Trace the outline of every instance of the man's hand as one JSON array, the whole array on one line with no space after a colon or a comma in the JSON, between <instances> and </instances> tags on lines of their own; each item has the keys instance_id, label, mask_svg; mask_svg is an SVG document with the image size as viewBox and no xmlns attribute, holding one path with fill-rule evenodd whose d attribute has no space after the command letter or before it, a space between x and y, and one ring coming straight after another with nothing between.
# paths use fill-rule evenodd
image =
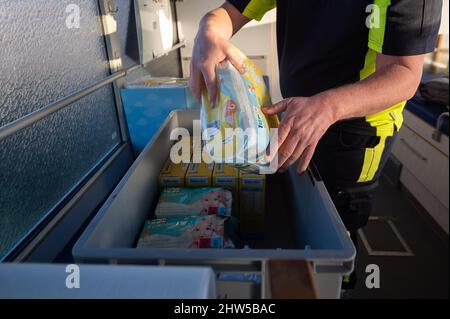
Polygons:
<instances>
[{"instance_id":1,"label":"man's hand","mask_svg":"<svg viewBox=\"0 0 450 319\"><path fill-rule=\"evenodd\" d=\"M229 60L236 69L243 73L244 55L230 43L228 40L250 20L241 14L234 6L226 1L222 6L208 13L202 20L195 41L190 69L190 79L189 83L194 96L200 101L203 89L206 87L209 93L210 101L213 106L216 101L217 93L216 70L216 66L225 60Z\"/></svg>"},{"instance_id":2,"label":"man's hand","mask_svg":"<svg viewBox=\"0 0 450 319\"><path fill-rule=\"evenodd\" d=\"M320 139L331 125L335 122L331 102L324 93L309 98L301 97L288 98L270 107L262 109L266 115L272 115L282 112L286 112L280 124L278 131L278 167L280 172L284 172L294 163L299 160L297 171L298 174L303 173L307 168L313 156L316 147ZM270 154L268 160L271 161L275 154Z\"/></svg>"},{"instance_id":3,"label":"man's hand","mask_svg":"<svg viewBox=\"0 0 450 319\"><path fill-rule=\"evenodd\" d=\"M202 92L205 86L206 85L211 103L213 107L217 97L216 66L225 60L229 60L234 66L238 70L242 73L244 72L244 61L243 57L240 53L228 40L213 32L205 32L201 31L196 37L190 69L190 81L189 83L192 91L197 100L200 100Z\"/></svg>"},{"instance_id":4,"label":"man's hand","mask_svg":"<svg viewBox=\"0 0 450 319\"><path fill-rule=\"evenodd\" d=\"M355 83L328 90L309 98L298 97L286 99L264 110L266 114L271 115L287 111L280 125L278 133L278 159L280 171L284 171L297 160L300 159L297 172L301 173L306 170L320 139L329 127L337 121L353 118L363 117L380 112L400 102L411 98L414 94L420 81L424 57L423 55L413 56L390 56L377 54L377 71L366 79ZM270 154L268 160L272 160L274 155Z\"/></svg>"}]
</instances>

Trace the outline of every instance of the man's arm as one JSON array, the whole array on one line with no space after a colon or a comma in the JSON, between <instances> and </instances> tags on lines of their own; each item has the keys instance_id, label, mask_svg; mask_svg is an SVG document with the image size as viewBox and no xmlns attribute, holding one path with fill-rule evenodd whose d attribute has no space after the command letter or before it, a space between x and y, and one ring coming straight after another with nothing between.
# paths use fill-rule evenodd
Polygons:
<instances>
[{"instance_id":1,"label":"man's arm","mask_svg":"<svg viewBox=\"0 0 450 319\"><path fill-rule=\"evenodd\" d=\"M382 111L402 101L407 100L413 97L416 91L421 79L424 59L424 55L401 57L392 56L377 54L377 67L378 71L371 76L362 81L326 92L325 95L329 95L330 102L334 103L332 108L334 112L334 121L338 121L355 117L361 117L374 114Z\"/></svg>"},{"instance_id":2,"label":"man's arm","mask_svg":"<svg viewBox=\"0 0 450 319\"><path fill-rule=\"evenodd\" d=\"M212 104L215 102L217 93L215 67L221 62L228 59L239 71L243 72L243 57L240 53L228 40L245 25L251 20L246 17L227 1L221 7L210 12L204 16L200 23L199 30L195 42L191 64L190 86L195 97L200 100L202 92L206 84Z\"/></svg>"},{"instance_id":3,"label":"man's arm","mask_svg":"<svg viewBox=\"0 0 450 319\"><path fill-rule=\"evenodd\" d=\"M222 6L206 14L202 20L200 24L200 29L208 30L208 29L218 33L225 39L229 39L251 20L246 17L231 4L229 2L225 2Z\"/></svg>"},{"instance_id":4,"label":"man's arm","mask_svg":"<svg viewBox=\"0 0 450 319\"><path fill-rule=\"evenodd\" d=\"M442 7L442 0L425 1L409 0L393 0L389 1L376 1L380 5L377 12L383 21L378 27L374 27L369 30L368 48L377 53L376 70L372 75L357 83L330 90L309 98L299 97L287 99L274 106L274 108L266 110L269 115L286 110L286 114L280 125L279 131L278 160L282 171L299 159L298 173L305 171L312 157L318 142L322 136L331 125L337 121L350 118L369 116L389 108L411 97L414 93L419 83L422 73L423 55L434 50L441 19Z\"/></svg>"},{"instance_id":5,"label":"man's arm","mask_svg":"<svg viewBox=\"0 0 450 319\"><path fill-rule=\"evenodd\" d=\"M264 110L266 114L274 114L286 111L285 117L280 125L278 133L278 164L281 172L285 170L300 158L297 171L299 174L305 171L314 153L316 147L320 139L329 127L337 121L357 117L362 117L380 112L400 102L411 98L414 94L420 81L424 59L423 55L399 57L377 54L377 71L367 78L359 82L326 91L309 98L301 97L290 98L282 101Z\"/></svg>"}]
</instances>

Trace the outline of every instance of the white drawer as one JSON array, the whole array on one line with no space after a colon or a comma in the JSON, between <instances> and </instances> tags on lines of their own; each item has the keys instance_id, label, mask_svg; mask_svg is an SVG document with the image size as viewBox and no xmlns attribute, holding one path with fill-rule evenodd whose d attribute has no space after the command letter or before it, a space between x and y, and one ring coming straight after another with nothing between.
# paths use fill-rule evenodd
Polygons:
<instances>
[{"instance_id":1,"label":"white drawer","mask_svg":"<svg viewBox=\"0 0 450 319\"><path fill-rule=\"evenodd\" d=\"M429 142L430 144L443 153L448 157L449 155L449 139L447 135L443 134L442 133L441 138L438 142L432 138L435 127L426 122L414 114L407 110L405 110L403 114L404 116L404 125L423 138Z\"/></svg>"},{"instance_id":2,"label":"white drawer","mask_svg":"<svg viewBox=\"0 0 450 319\"><path fill-rule=\"evenodd\" d=\"M393 149L393 153L400 161L417 179L421 183L447 208L449 207L449 164L448 157L433 146L406 126L403 126L400 131L396 142Z\"/></svg>"},{"instance_id":3,"label":"white drawer","mask_svg":"<svg viewBox=\"0 0 450 319\"><path fill-rule=\"evenodd\" d=\"M416 178L407 168L403 168L400 179L402 183L415 198L426 210L430 215L440 226L448 235L449 232L449 209L442 204L440 200L437 200L435 196L426 188Z\"/></svg>"}]
</instances>

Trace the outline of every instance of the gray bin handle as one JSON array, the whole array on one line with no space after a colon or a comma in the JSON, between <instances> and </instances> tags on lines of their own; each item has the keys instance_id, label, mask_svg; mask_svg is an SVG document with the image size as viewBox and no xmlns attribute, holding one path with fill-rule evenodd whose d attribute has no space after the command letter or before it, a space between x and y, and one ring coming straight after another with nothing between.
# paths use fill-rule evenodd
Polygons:
<instances>
[{"instance_id":1,"label":"gray bin handle","mask_svg":"<svg viewBox=\"0 0 450 319\"><path fill-rule=\"evenodd\" d=\"M354 268L354 262L352 261L345 261L340 265L326 265L317 264L313 261L313 265L315 273L322 274L337 274L348 275L353 272Z\"/></svg>"}]
</instances>

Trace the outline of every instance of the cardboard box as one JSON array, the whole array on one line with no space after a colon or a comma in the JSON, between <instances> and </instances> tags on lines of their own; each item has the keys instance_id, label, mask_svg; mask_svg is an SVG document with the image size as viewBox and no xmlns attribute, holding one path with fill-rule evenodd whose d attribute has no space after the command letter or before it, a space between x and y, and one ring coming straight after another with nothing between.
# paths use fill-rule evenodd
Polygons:
<instances>
[{"instance_id":1,"label":"cardboard box","mask_svg":"<svg viewBox=\"0 0 450 319\"><path fill-rule=\"evenodd\" d=\"M233 211L232 215L239 218L239 170L229 165L216 163L214 168L212 186L215 187L219 187L227 189L233 192Z\"/></svg>"},{"instance_id":2,"label":"cardboard box","mask_svg":"<svg viewBox=\"0 0 450 319\"><path fill-rule=\"evenodd\" d=\"M189 164L189 167L186 174L186 181L185 183L186 187L208 187L212 186L212 178L214 166L214 163L209 164L203 163L193 163Z\"/></svg>"},{"instance_id":3,"label":"cardboard box","mask_svg":"<svg viewBox=\"0 0 450 319\"><path fill-rule=\"evenodd\" d=\"M166 161L161 171L158 179L158 183L160 188L171 187L185 187L185 178L189 165L188 163L181 163L177 164L173 163L169 157Z\"/></svg>"},{"instance_id":4,"label":"cardboard box","mask_svg":"<svg viewBox=\"0 0 450 319\"><path fill-rule=\"evenodd\" d=\"M263 235L265 226L265 208L266 176L258 174L245 172L246 171L240 171L239 182L239 209L240 229L242 234L257 235Z\"/></svg>"},{"instance_id":5,"label":"cardboard box","mask_svg":"<svg viewBox=\"0 0 450 319\"><path fill-rule=\"evenodd\" d=\"M214 168L213 179L213 186L221 187L229 189L234 191L238 190L239 182L239 170L232 166L226 164L222 164L216 163Z\"/></svg>"},{"instance_id":6,"label":"cardboard box","mask_svg":"<svg viewBox=\"0 0 450 319\"><path fill-rule=\"evenodd\" d=\"M187 148L186 142L190 143L189 144L190 156L190 162L192 163L196 162L197 163L201 162L212 163L213 161L212 159L203 149L201 137L196 137L191 136L187 137L178 137L178 139L175 143L177 144L178 155L181 156L181 148ZM181 142L183 138L183 142Z\"/></svg>"},{"instance_id":7,"label":"cardboard box","mask_svg":"<svg viewBox=\"0 0 450 319\"><path fill-rule=\"evenodd\" d=\"M173 156L172 158L183 162L190 163L192 162L193 150L193 140L192 136L187 136L189 137L180 137L175 141L170 150L170 155L168 156ZM183 154L184 151L187 154Z\"/></svg>"}]
</instances>

